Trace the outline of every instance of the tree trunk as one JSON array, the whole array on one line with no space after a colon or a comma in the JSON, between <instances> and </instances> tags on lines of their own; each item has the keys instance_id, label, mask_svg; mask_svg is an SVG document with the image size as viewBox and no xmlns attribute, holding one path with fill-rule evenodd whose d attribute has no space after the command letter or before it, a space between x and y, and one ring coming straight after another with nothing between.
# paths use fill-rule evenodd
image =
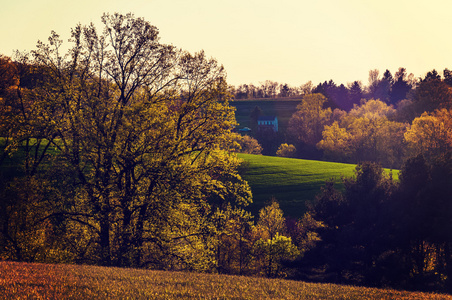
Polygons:
<instances>
[{"instance_id":1,"label":"tree trunk","mask_svg":"<svg viewBox=\"0 0 452 300\"><path fill-rule=\"evenodd\" d=\"M103 216L103 217L100 224L100 241L101 261L102 265L106 266L110 266L111 264L110 233L110 224L108 216L108 214L107 214Z\"/></svg>"}]
</instances>

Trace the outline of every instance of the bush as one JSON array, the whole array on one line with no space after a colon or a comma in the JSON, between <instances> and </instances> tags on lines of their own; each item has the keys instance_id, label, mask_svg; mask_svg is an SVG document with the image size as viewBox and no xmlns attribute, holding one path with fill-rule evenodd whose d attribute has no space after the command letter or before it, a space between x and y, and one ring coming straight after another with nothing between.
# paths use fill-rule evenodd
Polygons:
<instances>
[{"instance_id":1,"label":"bush","mask_svg":"<svg viewBox=\"0 0 452 300\"><path fill-rule=\"evenodd\" d=\"M282 157L292 158L295 157L296 151L295 145L284 143L280 145L276 153L277 156Z\"/></svg>"}]
</instances>

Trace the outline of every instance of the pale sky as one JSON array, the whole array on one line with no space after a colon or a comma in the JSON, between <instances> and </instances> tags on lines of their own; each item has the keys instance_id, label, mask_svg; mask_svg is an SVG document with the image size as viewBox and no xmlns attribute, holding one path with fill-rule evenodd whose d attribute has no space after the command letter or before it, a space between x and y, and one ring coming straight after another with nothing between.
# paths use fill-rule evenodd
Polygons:
<instances>
[{"instance_id":1,"label":"pale sky","mask_svg":"<svg viewBox=\"0 0 452 300\"><path fill-rule=\"evenodd\" d=\"M332 79L338 84L360 80L367 85L369 69L379 69L381 75L387 68L394 74L400 66L417 77L424 76L429 70L436 69L441 75L444 68L452 69L452 1L448 0L290 0L98 0L68 1L64 0L0 0L0 54L11 56L14 50L34 50L37 40L45 41L53 29L65 40L69 39L71 29L78 23L85 24L94 22L100 30L100 18L104 12L132 13L137 17L142 17L158 28L162 42L193 52L203 49L209 57L214 57L226 68L229 84L252 83L256 84L268 80L299 86L310 80L315 84Z\"/></svg>"}]
</instances>

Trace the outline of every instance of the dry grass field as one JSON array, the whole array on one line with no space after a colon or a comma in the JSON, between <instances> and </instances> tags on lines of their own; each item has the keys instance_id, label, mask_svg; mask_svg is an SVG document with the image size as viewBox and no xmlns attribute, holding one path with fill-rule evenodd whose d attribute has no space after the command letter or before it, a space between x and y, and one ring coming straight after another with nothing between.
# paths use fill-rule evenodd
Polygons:
<instances>
[{"instance_id":1,"label":"dry grass field","mask_svg":"<svg viewBox=\"0 0 452 300\"><path fill-rule=\"evenodd\" d=\"M452 299L452 296L444 295L358 287L327 284L315 284L287 280L206 274L114 268L92 266L40 264L7 262L0 262L0 299L7 299Z\"/></svg>"}]
</instances>

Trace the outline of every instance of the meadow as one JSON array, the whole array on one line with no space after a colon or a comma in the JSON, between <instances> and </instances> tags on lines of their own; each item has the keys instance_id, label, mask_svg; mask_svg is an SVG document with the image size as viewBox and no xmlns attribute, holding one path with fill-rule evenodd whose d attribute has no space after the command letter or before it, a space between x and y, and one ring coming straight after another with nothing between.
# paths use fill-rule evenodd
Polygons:
<instances>
[{"instance_id":1,"label":"meadow","mask_svg":"<svg viewBox=\"0 0 452 300\"><path fill-rule=\"evenodd\" d=\"M297 218L301 217L306 209L306 203L314 200L316 195L319 194L326 181L333 179L338 189L342 189L341 176L350 177L354 176L356 165L352 164L337 163L329 162L268 156L245 154L239 154L239 157L243 159L242 176L250 184L253 195L253 204L250 205L249 209L254 215L263 207L270 202L272 197L277 199L286 216ZM396 181L398 177L398 171L392 171L393 177ZM392 170L385 170L389 173Z\"/></svg>"},{"instance_id":2,"label":"meadow","mask_svg":"<svg viewBox=\"0 0 452 300\"><path fill-rule=\"evenodd\" d=\"M395 290L358 287L342 285L309 283L288 280L209 274L148 270L76 265L0 262L0 298L5 299L452 299L452 296L447 295L400 291Z\"/></svg>"}]
</instances>

